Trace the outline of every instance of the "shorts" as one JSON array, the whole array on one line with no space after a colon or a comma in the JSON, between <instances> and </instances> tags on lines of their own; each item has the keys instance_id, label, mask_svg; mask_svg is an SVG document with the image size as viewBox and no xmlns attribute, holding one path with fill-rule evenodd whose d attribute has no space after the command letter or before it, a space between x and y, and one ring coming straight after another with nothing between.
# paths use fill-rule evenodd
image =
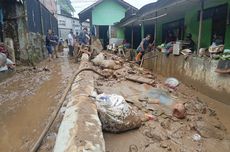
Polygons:
<instances>
[{"instance_id":1,"label":"shorts","mask_svg":"<svg viewBox=\"0 0 230 152\"><path fill-rule=\"evenodd\" d=\"M52 46L46 46L47 50L49 55L53 53Z\"/></svg>"}]
</instances>

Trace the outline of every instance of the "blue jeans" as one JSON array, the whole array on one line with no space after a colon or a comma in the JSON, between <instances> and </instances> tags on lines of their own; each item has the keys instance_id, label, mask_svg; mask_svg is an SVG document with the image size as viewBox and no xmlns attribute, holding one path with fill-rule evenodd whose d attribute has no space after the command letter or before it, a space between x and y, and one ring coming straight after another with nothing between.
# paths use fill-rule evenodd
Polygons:
<instances>
[{"instance_id":1,"label":"blue jeans","mask_svg":"<svg viewBox=\"0 0 230 152\"><path fill-rule=\"evenodd\" d=\"M48 54L51 55L52 55L53 51L52 50L52 46L50 45L51 46L47 45L46 47L48 51Z\"/></svg>"}]
</instances>

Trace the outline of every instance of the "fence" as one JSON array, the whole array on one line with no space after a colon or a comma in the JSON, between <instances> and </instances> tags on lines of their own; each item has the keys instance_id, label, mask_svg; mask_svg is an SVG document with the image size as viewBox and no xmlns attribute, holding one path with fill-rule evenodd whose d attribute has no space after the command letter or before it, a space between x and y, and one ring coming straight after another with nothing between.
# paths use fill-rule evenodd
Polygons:
<instances>
[{"instance_id":1,"label":"fence","mask_svg":"<svg viewBox=\"0 0 230 152\"><path fill-rule=\"evenodd\" d=\"M43 35L45 35L47 33L48 29L52 29L54 32L54 33L58 35L58 22L57 20L51 12L37 0L28 0L26 1L28 20L28 28L30 32L40 33Z\"/></svg>"}]
</instances>

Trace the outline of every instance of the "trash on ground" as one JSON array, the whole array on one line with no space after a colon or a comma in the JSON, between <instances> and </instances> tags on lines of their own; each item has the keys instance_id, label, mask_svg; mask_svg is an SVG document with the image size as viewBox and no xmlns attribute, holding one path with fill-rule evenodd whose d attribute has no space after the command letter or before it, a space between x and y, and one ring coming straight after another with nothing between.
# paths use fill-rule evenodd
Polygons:
<instances>
[{"instance_id":1,"label":"trash on ground","mask_svg":"<svg viewBox=\"0 0 230 152\"><path fill-rule=\"evenodd\" d=\"M173 88L173 89L177 87L179 85L179 81L175 78L168 78L167 80L166 78L165 85L169 87L169 88Z\"/></svg>"},{"instance_id":2,"label":"trash on ground","mask_svg":"<svg viewBox=\"0 0 230 152\"><path fill-rule=\"evenodd\" d=\"M200 141L201 140L201 136L198 134L194 134L192 138L194 141Z\"/></svg>"},{"instance_id":3,"label":"trash on ground","mask_svg":"<svg viewBox=\"0 0 230 152\"><path fill-rule=\"evenodd\" d=\"M150 105L152 101L153 104L158 104L158 102L161 104L167 105L171 105L173 104L173 100L171 99L170 94L169 94L165 91L161 89L154 89L156 88L152 89L145 93L142 94L147 97L148 97L148 101Z\"/></svg>"},{"instance_id":4,"label":"trash on ground","mask_svg":"<svg viewBox=\"0 0 230 152\"><path fill-rule=\"evenodd\" d=\"M138 128L140 127L142 123L141 118L137 113L125 100L122 96L116 95L115 94L109 95L105 94L101 94L97 96L96 97L96 103L98 110L100 119L102 123L102 126L103 130L114 133L117 133L126 131Z\"/></svg>"},{"instance_id":5,"label":"trash on ground","mask_svg":"<svg viewBox=\"0 0 230 152\"><path fill-rule=\"evenodd\" d=\"M146 119L147 121L156 120L155 116L149 114L145 114Z\"/></svg>"}]
</instances>

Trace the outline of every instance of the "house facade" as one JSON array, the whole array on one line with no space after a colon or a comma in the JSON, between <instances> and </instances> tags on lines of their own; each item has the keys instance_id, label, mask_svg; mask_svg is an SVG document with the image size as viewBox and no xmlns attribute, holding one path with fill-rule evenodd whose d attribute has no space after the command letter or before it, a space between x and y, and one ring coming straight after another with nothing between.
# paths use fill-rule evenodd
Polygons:
<instances>
[{"instance_id":1,"label":"house facade","mask_svg":"<svg viewBox=\"0 0 230 152\"><path fill-rule=\"evenodd\" d=\"M94 35L99 38L102 42L104 46L110 43L115 43L119 41L123 41L125 37L124 28L117 27L113 26L127 15L125 14L130 11L136 12L137 10L136 8L127 3L122 0L100 0L98 1L81 12L80 11L79 16L80 22L85 22L83 21L89 20L93 30Z\"/></svg>"},{"instance_id":2,"label":"house facade","mask_svg":"<svg viewBox=\"0 0 230 152\"><path fill-rule=\"evenodd\" d=\"M5 42L5 44L12 44L12 48L14 51L15 56L14 57L16 60L30 64L35 64L33 63L44 59L47 55L45 44L45 37L48 29L52 29L56 34L58 31L58 27L57 20L52 12L51 12L38 0L4 0L0 1L1 19L1 42Z\"/></svg>"},{"instance_id":3,"label":"house facade","mask_svg":"<svg viewBox=\"0 0 230 152\"><path fill-rule=\"evenodd\" d=\"M158 1L147 5L140 9L135 16L127 18L120 22L119 25L121 27L125 27L125 29L129 29L131 26L140 28L135 32L140 33L139 37L143 38L148 32L153 35L158 45L164 43L168 32L172 33L176 36L177 40L183 40L186 34L191 33L192 37L195 42L197 47L200 42L200 48L207 48L211 45L214 33L215 34L222 38L224 42L226 48L230 48L230 31L229 14L230 0L203 0L203 6L202 6L202 1L198 0L189 1L183 0L173 0L175 1L167 0L160 0ZM200 19L200 13L202 7L203 7L203 12L202 21ZM200 25L200 20L202 23ZM198 38L200 34L200 39Z\"/></svg>"},{"instance_id":4,"label":"house facade","mask_svg":"<svg viewBox=\"0 0 230 152\"><path fill-rule=\"evenodd\" d=\"M212 43L214 33L221 39L224 44L225 49L230 49L230 0L161 0L158 1L147 5L140 9L137 14L123 19L117 26L125 28L127 38L139 39L143 38L147 34L152 34L155 40L157 45L159 45L166 42L167 35L169 32L173 34L178 41L184 40L187 34L191 33L193 41L195 42L196 50L200 48L208 48ZM175 77L188 86L212 98L227 104L229 104L230 91L229 87L230 83L230 79L228 71L229 64L229 60L220 61L207 57L209 56L202 57L195 54L191 55L170 55L168 56L164 53L157 51L150 52L145 56L157 56L157 58L147 60L144 64L145 67L154 71L155 73L160 74L166 77ZM226 69L226 74L217 72L217 70L220 65ZM135 45L135 41L133 41L133 48L136 49ZM226 64L219 64L224 62Z\"/></svg>"},{"instance_id":5,"label":"house facade","mask_svg":"<svg viewBox=\"0 0 230 152\"><path fill-rule=\"evenodd\" d=\"M75 34L80 33L82 29L86 27L88 30L90 27L90 26L89 22L80 23L79 19L74 17L67 16L59 14L57 16L58 20L59 36L59 37L63 39L67 39L67 37L71 29L74 33Z\"/></svg>"}]
</instances>

